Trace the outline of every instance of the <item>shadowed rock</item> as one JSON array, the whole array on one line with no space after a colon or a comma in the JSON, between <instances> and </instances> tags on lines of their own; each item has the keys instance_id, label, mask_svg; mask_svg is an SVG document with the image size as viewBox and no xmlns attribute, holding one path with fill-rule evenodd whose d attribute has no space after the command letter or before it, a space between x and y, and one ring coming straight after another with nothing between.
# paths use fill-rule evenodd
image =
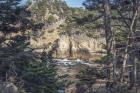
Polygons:
<instances>
[{"instance_id":1,"label":"shadowed rock","mask_svg":"<svg viewBox=\"0 0 140 93\"><path fill-rule=\"evenodd\" d=\"M2 83L4 84L0 84L0 93L19 93L18 90L18 88L12 83Z\"/></svg>"}]
</instances>

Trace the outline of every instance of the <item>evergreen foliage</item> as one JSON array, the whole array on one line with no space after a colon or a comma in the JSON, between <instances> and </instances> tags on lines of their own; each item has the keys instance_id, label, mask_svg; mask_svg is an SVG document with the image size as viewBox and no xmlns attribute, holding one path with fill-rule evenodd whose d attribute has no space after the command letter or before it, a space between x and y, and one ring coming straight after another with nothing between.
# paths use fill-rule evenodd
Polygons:
<instances>
[{"instance_id":1,"label":"evergreen foliage","mask_svg":"<svg viewBox=\"0 0 140 93\"><path fill-rule=\"evenodd\" d=\"M45 55L41 55L44 56L40 58L39 55L41 54L34 54L31 49L28 48L29 42L27 38L29 35L27 32L28 29L30 29L30 25L34 26L33 25L32 22L28 19L30 14L30 11L26 11L26 6L20 6L20 0L1 0L0 3L0 30L3 36L1 38L0 46L1 44L0 53L0 80L3 82L8 82L12 83L18 87L20 93L57 93L58 86L57 85L56 71L54 68L46 58L47 56ZM14 34L12 33L17 34L16 36L11 37L10 34ZM18 27L15 25L20 24L22 25L18 25ZM21 35L17 35L19 34L17 33L21 33ZM8 43L7 41L8 39ZM6 41L6 45L5 43Z\"/></svg>"},{"instance_id":2,"label":"evergreen foliage","mask_svg":"<svg viewBox=\"0 0 140 93\"><path fill-rule=\"evenodd\" d=\"M36 17L35 22L38 23L52 23L56 21L54 20L50 20L50 16L52 18L53 15L56 15L60 17L61 18L62 18L68 13L66 13L68 10L68 6L67 6L65 1L57 0L42 0L38 1L35 1L33 5L32 6L31 10L34 16L35 15Z\"/></svg>"},{"instance_id":3,"label":"evergreen foliage","mask_svg":"<svg viewBox=\"0 0 140 93\"><path fill-rule=\"evenodd\" d=\"M25 65L23 72L23 80L25 81L25 85L24 86L26 90L30 93L30 92L33 93L47 93L45 92L52 93L57 93L58 86L57 85L56 72L54 68L54 67L48 65L47 62L29 62L29 63Z\"/></svg>"}]
</instances>

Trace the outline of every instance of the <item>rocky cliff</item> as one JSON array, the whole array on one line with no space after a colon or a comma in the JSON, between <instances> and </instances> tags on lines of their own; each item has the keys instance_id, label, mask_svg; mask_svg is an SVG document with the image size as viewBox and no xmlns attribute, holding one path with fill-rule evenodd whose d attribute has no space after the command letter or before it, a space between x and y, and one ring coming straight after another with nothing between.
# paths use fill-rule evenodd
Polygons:
<instances>
[{"instance_id":1,"label":"rocky cliff","mask_svg":"<svg viewBox=\"0 0 140 93\"><path fill-rule=\"evenodd\" d=\"M35 49L36 52L41 52L45 50L45 51L50 52L52 53L53 57L58 58L80 58L87 59L94 56L93 55L93 54L100 51L101 52L105 50L103 48L105 44L105 38L100 34L101 30L97 31L95 30L97 29L92 29L91 27L94 27L94 24L84 23L83 19L81 18L87 16L87 11L80 9L71 9L65 6L65 8L60 5L60 0L58 6L58 0L57 3L53 2L49 2L55 5L54 6L43 8L47 10L47 13L44 9L45 12L43 18L45 24L41 30L37 31L33 31L33 32L30 39L30 46ZM78 23L76 22L82 22L86 25L84 26L82 26ZM34 18L36 19L40 19L40 17L38 18ZM56 14L56 8L57 10L58 11ZM99 34L97 35L95 37L95 34ZM40 20L39 21L36 20L38 23ZM57 8L55 7L56 6L57 6Z\"/></svg>"},{"instance_id":2,"label":"rocky cliff","mask_svg":"<svg viewBox=\"0 0 140 93\"><path fill-rule=\"evenodd\" d=\"M66 58L72 57L73 58L85 58L83 59L91 57L94 52L105 51L103 50L103 46L105 43L105 39L103 38L92 38L85 36L87 35L81 34L83 35L74 35L70 37L65 35L60 36L59 39L58 43L58 47L55 53L56 53L55 56L55 57Z\"/></svg>"},{"instance_id":3,"label":"rocky cliff","mask_svg":"<svg viewBox=\"0 0 140 93\"><path fill-rule=\"evenodd\" d=\"M30 43L32 48L35 48L37 52L41 52L45 49L47 51L52 51L55 58L87 58L91 57L93 53L98 52L104 51L103 47L105 44L105 38L103 37L99 37L95 38L89 37L85 34L77 34L69 36L67 35L60 35L59 32L59 26L65 23L65 20L63 19L58 22L54 23L54 24L49 26L48 29L46 29L39 34L43 34L42 35L38 37L34 37L30 39ZM55 47L55 48L52 47L56 46Z\"/></svg>"}]
</instances>

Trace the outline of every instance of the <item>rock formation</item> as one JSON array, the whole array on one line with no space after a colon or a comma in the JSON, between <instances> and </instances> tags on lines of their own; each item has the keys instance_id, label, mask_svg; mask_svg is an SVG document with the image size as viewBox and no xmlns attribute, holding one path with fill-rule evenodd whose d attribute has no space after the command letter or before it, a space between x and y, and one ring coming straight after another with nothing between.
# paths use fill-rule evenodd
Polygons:
<instances>
[{"instance_id":1,"label":"rock formation","mask_svg":"<svg viewBox=\"0 0 140 93\"><path fill-rule=\"evenodd\" d=\"M0 93L19 93L18 90L18 88L12 83L3 83L1 84L0 85Z\"/></svg>"},{"instance_id":2,"label":"rock formation","mask_svg":"<svg viewBox=\"0 0 140 93\"><path fill-rule=\"evenodd\" d=\"M105 46L105 38L103 37L93 38L89 37L84 34L72 35L71 36L65 35L59 35L59 26L63 24L64 24L65 20L63 19L49 26L48 27L48 28L43 31L40 32L40 34L43 34L38 37L34 37L30 39L30 43L32 48L35 48L37 52L42 52L45 48L48 51L53 51L53 56L56 58L88 58L94 53L98 51L104 51L103 46L104 44ZM55 49L52 50L52 46L55 45L56 45Z\"/></svg>"}]
</instances>

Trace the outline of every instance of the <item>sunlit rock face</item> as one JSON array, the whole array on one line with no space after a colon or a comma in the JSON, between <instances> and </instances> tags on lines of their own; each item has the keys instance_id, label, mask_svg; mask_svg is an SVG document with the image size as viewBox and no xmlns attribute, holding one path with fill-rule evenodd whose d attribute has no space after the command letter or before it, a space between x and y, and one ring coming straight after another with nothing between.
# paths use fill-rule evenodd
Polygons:
<instances>
[{"instance_id":1,"label":"sunlit rock face","mask_svg":"<svg viewBox=\"0 0 140 93\"><path fill-rule=\"evenodd\" d=\"M36 37L30 39L30 45L31 47L36 49L37 52L42 52L45 48L47 52L52 51L53 53L53 57L56 58L76 58L87 59L91 57L93 52L102 51L104 51L103 46L104 44L105 46L105 38L101 37L95 38L91 38L85 35L86 34L72 35L71 36L65 35L59 35L58 30L59 32L58 28L60 24L60 22L58 26L58 23L51 26L51 29L50 26L48 31L47 29L41 32L44 33L40 36ZM54 47L55 45L55 49Z\"/></svg>"},{"instance_id":2,"label":"sunlit rock face","mask_svg":"<svg viewBox=\"0 0 140 93\"><path fill-rule=\"evenodd\" d=\"M93 55L91 54L94 52L101 51L105 51L103 50L103 46L105 43L105 39L103 38L90 38L83 34L84 35L74 35L70 37L65 35L63 35L59 37L58 46L56 50L57 51L55 55L54 55L55 57L64 58L69 58L67 57L74 58L88 58Z\"/></svg>"},{"instance_id":3,"label":"sunlit rock face","mask_svg":"<svg viewBox=\"0 0 140 93\"><path fill-rule=\"evenodd\" d=\"M45 48L46 46L46 49L48 45L53 43L54 41L58 39L58 35L57 32L50 33L49 31L45 31L44 29L44 32L42 36L38 37L34 37L30 39L30 44L32 48Z\"/></svg>"},{"instance_id":4,"label":"sunlit rock face","mask_svg":"<svg viewBox=\"0 0 140 93\"><path fill-rule=\"evenodd\" d=\"M65 19L62 19L57 22L47 26L44 27L46 28L42 30L37 32L33 32L31 37L30 40L30 46L33 48L39 48L37 49L48 48L50 44L51 46L55 41L59 39L58 28L60 25L64 23Z\"/></svg>"},{"instance_id":5,"label":"sunlit rock face","mask_svg":"<svg viewBox=\"0 0 140 93\"><path fill-rule=\"evenodd\" d=\"M53 57L56 58L73 58L88 59L92 56L93 57L92 53L99 51L104 51L103 47L105 44L105 38L100 36L95 38L88 37L87 35L83 33L84 34L74 34L70 36L66 35L60 35L59 32L59 27L64 24L65 24L65 19L60 19L59 21L47 26L46 28L41 31L37 33L32 33L37 35L35 36L32 35L30 41L30 46L35 49L36 52L41 52L45 49L48 53L49 52L53 53Z\"/></svg>"}]
</instances>

